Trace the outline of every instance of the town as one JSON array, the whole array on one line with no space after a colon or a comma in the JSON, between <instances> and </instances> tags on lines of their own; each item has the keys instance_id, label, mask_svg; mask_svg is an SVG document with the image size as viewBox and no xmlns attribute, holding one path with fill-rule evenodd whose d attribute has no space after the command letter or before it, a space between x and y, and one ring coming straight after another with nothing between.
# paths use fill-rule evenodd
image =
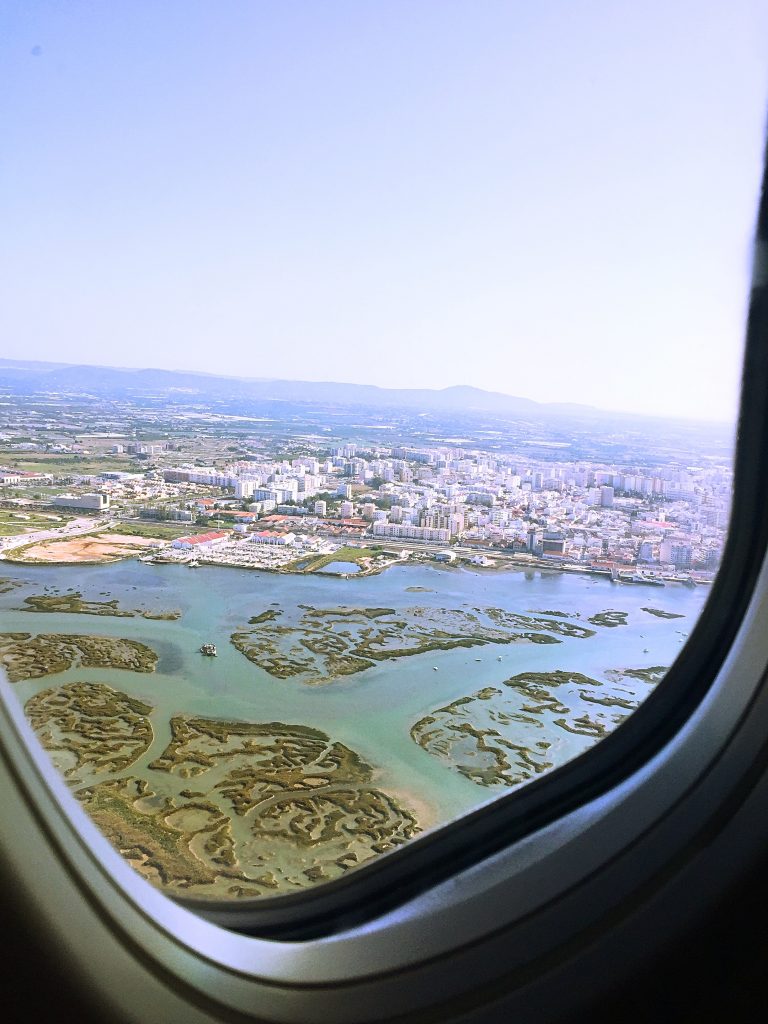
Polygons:
<instances>
[{"instance_id":1,"label":"town","mask_svg":"<svg viewBox=\"0 0 768 1024\"><path fill-rule=\"evenodd\" d=\"M105 403L65 394L31 401L5 394L0 421L0 557L24 561L91 561L136 554L146 560L225 565L288 572L375 573L401 560L432 561L492 569L537 567L607 575L617 582L659 585L671 582L702 584L712 581L721 559L731 502L732 471L728 452L709 453L693 446L689 454L661 445L634 451L631 444L616 445L616 457L563 458L561 441L531 442L525 425L509 424L504 445L464 419L461 439L421 436L409 442L400 422L397 443L381 443L373 428L357 430L349 423L328 438L316 428L317 408L310 409L303 424L293 405L293 432L281 433L269 418L230 415L177 405L157 411L129 401ZM380 409L375 426L380 436L388 424Z\"/></svg>"}]
</instances>

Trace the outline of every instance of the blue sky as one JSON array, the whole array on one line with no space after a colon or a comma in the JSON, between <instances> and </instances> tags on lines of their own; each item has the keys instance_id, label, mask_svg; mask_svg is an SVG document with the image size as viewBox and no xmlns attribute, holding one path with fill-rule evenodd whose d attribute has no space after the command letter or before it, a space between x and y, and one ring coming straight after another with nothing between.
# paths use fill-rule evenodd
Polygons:
<instances>
[{"instance_id":1,"label":"blue sky","mask_svg":"<svg viewBox=\"0 0 768 1024\"><path fill-rule=\"evenodd\" d=\"M0 352L5 357L206 370L240 375L435 387L469 384L546 401L575 400L615 409L728 419L734 415L768 89L768 8L761 2L706 0L641 3L468 0L276 0L51 2L10 0L0 10Z\"/></svg>"}]
</instances>

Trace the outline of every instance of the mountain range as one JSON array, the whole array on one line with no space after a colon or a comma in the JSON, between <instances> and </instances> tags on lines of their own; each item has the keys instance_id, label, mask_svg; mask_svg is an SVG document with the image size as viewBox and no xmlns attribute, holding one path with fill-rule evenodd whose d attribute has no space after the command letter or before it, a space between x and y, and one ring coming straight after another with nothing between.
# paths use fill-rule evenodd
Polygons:
<instances>
[{"instance_id":1,"label":"mountain range","mask_svg":"<svg viewBox=\"0 0 768 1024\"><path fill-rule=\"evenodd\" d=\"M235 377L193 372L156 369L131 369L47 362L0 359L0 387L16 394L37 394L49 392L88 394L108 398L134 398L166 392L187 392L191 401L213 398L224 398L401 408L446 412L452 411L481 412L528 417L568 415L602 415L602 411L590 406L571 403L541 403L525 398L463 385L437 389L395 389L366 384Z\"/></svg>"}]
</instances>

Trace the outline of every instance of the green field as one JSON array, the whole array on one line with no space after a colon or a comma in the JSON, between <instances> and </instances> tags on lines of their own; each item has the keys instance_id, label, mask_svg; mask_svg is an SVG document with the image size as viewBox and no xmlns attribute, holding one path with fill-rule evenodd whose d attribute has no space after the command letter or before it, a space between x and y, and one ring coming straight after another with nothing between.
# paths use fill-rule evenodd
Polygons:
<instances>
[{"instance_id":1,"label":"green field","mask_svg":"<svg viewBox=\"0 0 768 1024\"><path fill-rule=\"evenodd\" d=\"M56 512L49 515L38 511L28 512L12 511L8 509L0 509L0 536L17 536L35 530L56 528L64 525L72 519L71 515Z\"/></svg>"},{"instance_id":2,"label":"green field","mask_svg":"<svg viewBox=\"0 0 768 1024\"><path fill-rule=\"evenodd\" d=\"M171 540L198 532L202 530L193 523L174 523L147 521L140 522L118 522L108 528L108 533L113 533L140 537L155 538Z\"/></svg>"},{"instance_id":3,"label":"green field","mask_svg":"<svg viewBox=\"0 0 768 1024\"><path fill-rule=\"evenodd\" d=\"M28 458L16 458L0 451L0 460L6 467L34 473L48 473L56 475L85 475L111 471L122 472L141 472L146 467L131 457L123 457L112 455L102 457L69 455L32 455Z\"/></svg>"}]
</instances>

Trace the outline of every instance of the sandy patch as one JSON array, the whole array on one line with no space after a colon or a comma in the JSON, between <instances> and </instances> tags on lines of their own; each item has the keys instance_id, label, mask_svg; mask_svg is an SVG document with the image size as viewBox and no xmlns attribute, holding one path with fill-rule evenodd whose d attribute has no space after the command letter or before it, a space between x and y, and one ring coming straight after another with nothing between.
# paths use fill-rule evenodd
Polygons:
<instances>
[{"instance_id":1,"label":"sandy patch","mask_svg":"<svg viewBox=\"0 0 768 1024\"><path fill-rule=\"evenodd\" d=\"M383 773L379 770L374 770L373 779L373 784L381 788L399 804L414 815L422 832L428 831L446 822L438 813L436 808L415 791L405 787L386 784L381 777Z\"/></svg>"},{"instance_id":2,"label":"sandy patch","mask_svg":"<svg viewBox=\"0 0 768 1024\"><path fill-rule=\"evenodd\" d=\"M140 549L155 546L163 541L156 539L103 533L96 535L89 535L58 541L47 542L34 545L26 549L21 553L23 560L54 563L61 562L93 562L110 561L135 555Z\"/></svg>"}]
</instances>

